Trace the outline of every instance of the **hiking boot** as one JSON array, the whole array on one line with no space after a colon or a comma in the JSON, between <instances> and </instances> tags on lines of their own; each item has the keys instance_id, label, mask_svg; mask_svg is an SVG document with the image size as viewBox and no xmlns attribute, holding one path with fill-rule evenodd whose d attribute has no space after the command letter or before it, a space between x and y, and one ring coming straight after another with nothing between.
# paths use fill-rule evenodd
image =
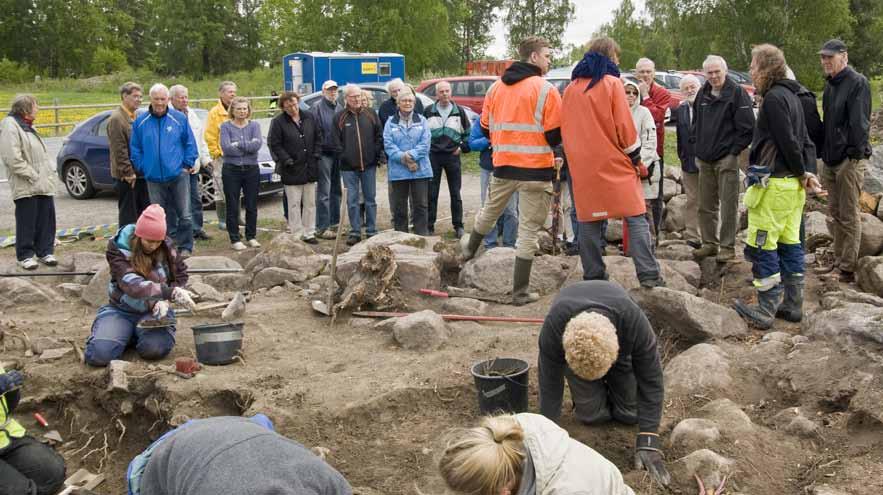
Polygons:
<instances>
[{"instance_id":1,"label":"hiking boot","mask_svg":"<svg viewBox=\"0 0 883 495\"><path fill-rule=\"evenodd\" d=\"M346 242L348 246L353 246L357 244L361 241L361 238L357 236L348 236L347 240Z\"/></svg>"},{"instance_id":2,"label":"hiking boot","mask_svg":"<svg viewBox=\"0 0 883 495\"><path fill-rule=\"evenodd\" d=\"M698 260L717 255L718 253L718 246L709 244L705 244L700 248L693 251L693 257Z\"/></svg>"},{"instance_id":3,"label":"hiking boot","mask_svg":"<svg viewBox=\"0 0 883 495\"><path fill-rule=\"evenodd\" d=\"M463 261L467 261L473 258L481 244L484 236L473 230L468 237L466 235L460 239L461 254ZM516 267L517 263L518 258L516 258ZM528 275L530 270L528 267Z\"/></svg>"},{"instance_id":4,"label":"hiking boot","mask_svg":"<svg viewBox=\"0 0 883 495\"><path fill-rule=\"evenodd\" d=\"M657 278L641 280L640 285L641 288L650 289L657 287L666 287L664 279L659 275Z\"/></svg>"},{"instance_id":5,"label":"hiking boot","mask_svg":"<svg viewBox=\"0 0 883 495\"><path fill-rule=\"evenodd\" d=\"M720 248L718 253L716 257L716 262L723 263L732 262L736 260L736 256L734 248L728 248Z\"/></svg>"},{"instance_id":6,"label":"hiking boot","mask_svg":"<svg viewBox=\"0 0 883 495\"><path fill-rule=\"evenodd\" d=\"M529 292L530 276L532 267L533 259L524 259L516 256L514 268L513 279L512 304L518 306L538 301L540 297L538 293Z\"/></svg>"},{"instance_id":7,"label":"hiking boot","mask_svg":"<svg viewBox=\"0 0 883 495\"><path fill-rule=\"evenodd\" d=\"M776 317L787 321L796 323L802 321L803 292L805 284L804 274L800 274L792 274L784 276L782 283L784 287L784 298L776 313Z\"/></svg>"},{"instance_id":8,"label":"hiking boot","mask_svg":"<svg viewBox=\"0 0 883 495\"><path fill-rule=\"evenodd\" d=\"M758 306L751 306L739 300L734 301L733 307L740 316L750 325L762 330L766 330L772 327L777 312L781 302L784 289L780 283L770 290L757 292Z\"/></svg>"}]
</instances>

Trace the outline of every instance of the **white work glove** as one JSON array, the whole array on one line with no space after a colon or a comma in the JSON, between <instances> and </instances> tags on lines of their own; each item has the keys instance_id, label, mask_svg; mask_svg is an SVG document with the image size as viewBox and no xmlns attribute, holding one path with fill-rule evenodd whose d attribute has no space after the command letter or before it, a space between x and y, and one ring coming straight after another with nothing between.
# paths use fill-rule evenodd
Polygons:
<instances>
[{"instance_id":1,"label":"white work glove","mask_svg":"<svg viewBox=\"0 0 883 495\"><path fill-rule=\"evenodd\" d=\"M161 300L156 302L154 306L152 311L153 315L156 319L162 319L166 317L169 311L170 307L169 301Z\"/></svg>"},{"instance_id":2,"label":"white work glove","mask_svg":"<svg viewBox=\"0 0 883 495\"><path fill-rule=\"evenodd\" d=\"M172 298L175 303L185 306L191 309L196 305L193 299L194 295L193 293L187 290L180 287L175 287L172 292Z\"/></svg>"}]
</instances>

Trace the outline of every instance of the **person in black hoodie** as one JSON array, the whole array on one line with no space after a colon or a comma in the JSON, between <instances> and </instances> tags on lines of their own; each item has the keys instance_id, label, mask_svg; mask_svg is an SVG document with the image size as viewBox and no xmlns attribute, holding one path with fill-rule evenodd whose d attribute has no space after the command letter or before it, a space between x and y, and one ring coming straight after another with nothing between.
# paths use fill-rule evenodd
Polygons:
<instances>
[{"instance_id":1,"label":"person in black hoodie","mask_svg":"<svg viewBox=\"0 0 883 495\"><path fill-rule=\"evenodd\" d=\"M740 187L738 157L750 144L755 121L751 99L741 86L726 77L727 67L723 58L711 54L703 64L707 81L696 96L693 135L696 159L699 170L699 224L702 240L702 247L694 252L694 257L698 259L716 255L719 262L732 261L735 257L735 241L738 224L738 207ZM720 212L720 233L718 233L718 216Z\"/></svg>"},{"instance_id":2,"label":"person in black hoodie","mask_svg":"<svg viewBox=\"0 0 883 495\"><path fill-rule=\"evenodd\" d=\"M830 214L833 219L831 233L834 240L835 264L820 271L830 271L838 267L842 282L853 282L861 237L861 227L859 201L864 176L871 153L869 142L871 95L868 80L849 66L847 48L842 41L834 39L825 43L819 53L827 81L823 95L824 137L820 152L825 165L821 172L823 186L831 192L828 201Z\"/></svg>"},{"instance_id":3,"label":"person in black hoodie","mask_svg":"<svg viewBox=\"0 0 883 495\"><path fill-rule=\"evenodd\" d=\"M351 228L347 241L348 245L354 245L361 240L361 218L358 192L360 188L365 203L366 233L368 237L376 236L376 168L384 160L383 141L383 126L372 108L362 108L361 99L361 90L357 85L349 84L343 88L346 107L334 115L334 126L332 131L340 162L340 169L346 191L347 211Z\"/></svg>"},{"instance_id":4,"label":"person in black hoodie","mask_svg":"<svg viewBox=\"0 0 883 495\"><path fill-rule=\"evenodd\" d=\"M804 152L808 138L803 108L798 95L802 87L795 81L787 79L785 57L781 50L772 45L762 44L752 50L751 74L759 94L763 97L752 144L748 174L749 185L744 198L748 211L748 230L746 238L745 258L753 263L753 284L757 292L758 305L752 306L738 300L734 302L734 308L747 322L761 329L770 329L777 314L784 319L797 322L801 320L804 282L804 252L798 235L807 191L820 192L819 182L814 175L806 171Z\"/></svg>"},{"instance_id":5,"label":"person in black hoodie","mask_svg":"<svg viewBox=\"0 0 883 495\"><path fill-rule=\"evenodd\" d=\"M321 150L323 139L322 130L315 117L308 112L299 112L299 96L293 92L284 92L279 97L279 102L283 112L272 119L268 136L268 147L276 165L276 171L281 177L288 200L288 222L291 233L303 239L305 243L316 244L316 183L318 179L318 165L321 158Z\"/></svg>"}]
</instances>

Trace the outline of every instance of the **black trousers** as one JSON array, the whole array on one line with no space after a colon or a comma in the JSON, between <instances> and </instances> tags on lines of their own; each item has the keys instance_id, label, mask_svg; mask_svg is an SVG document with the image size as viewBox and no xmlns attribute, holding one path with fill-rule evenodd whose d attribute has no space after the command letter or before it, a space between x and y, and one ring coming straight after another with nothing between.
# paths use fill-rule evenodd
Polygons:
<instances>
[{"instance_id":1,"label":"black trousers","mask_svg":"<svg viewBox=\"0 0 883 495\"><path fill-rule=\"evenodd\" d=\"M428 226L434 230L437 214L437 208L442 172L446 175L451 203L452 223L455 228L463 228L463 209L460 191L462 181L460 156L447 153L430 153L430 159L433 171L433 177L430 185L429 198Z\"/></svg>"},{"instance_id":2,"label":"black trousers","mask_svg":"<svg viewBox=\"0 0 883 495\"><path fill-rule=\"evenodd\" d=\"M62 486L65 479L65 466L64 459L50 447L39 442L32 437L27 435L22 438L12 438L10 444L0 451L0 495L55 495Z\"/></svg>"},{"instance_id":3,"label":"black trousers","mask_svg":"<svg viewBox=\"0 0 883 495\"><path fill-rule=\"evenodd\" d=\"M56 220L53 196L38 195L18 199L14 201L16 226L15 230L16 240L15 246L17 259L21 261L36 256L41 257L53 254L56 228Z\"/></svg>"},{"instance_id":4,"label":"black trousers","mask_svg":"<svg viewBox=\"0 0 883 495\"><path fill-rule=\"evenodd\" d=\"M143 178L138 178L132 187L126 182L114 178L114 189L118 196L118 219L119 227L136 223L144 209L150 204L150 200L146 182Z\"/></svg>"},{"instance_id":5,"label":"black trousers","mask_svg":"<svg viewBox=\"0 0 883 495\"><path fill-rule=\"evenodd\" d=\"M258 209L257 205L260 183L260 170L258 165L247 165L243 166L228 164L223 164L222 179L226 204L226 224L231 243L240 242L239 225L239 198L241 192L246 209L245 218L246 222L245 229L245 235L247 240L255 239L257 231L257 219Z\"/></svg>"},{"instance_id":6,"label":"black trousers","mask_svg":"<svg viewBox=\"0 0 883 495\"><path fill-rule=\"evenodd\" d=\"M390 198L394 229L403 232L408 232L409 222L409 198L411 206L415 233L423 236L428 235L427 215L430 178L424 179L402 180L390 182Z\"/></svg>"}]
</instances>

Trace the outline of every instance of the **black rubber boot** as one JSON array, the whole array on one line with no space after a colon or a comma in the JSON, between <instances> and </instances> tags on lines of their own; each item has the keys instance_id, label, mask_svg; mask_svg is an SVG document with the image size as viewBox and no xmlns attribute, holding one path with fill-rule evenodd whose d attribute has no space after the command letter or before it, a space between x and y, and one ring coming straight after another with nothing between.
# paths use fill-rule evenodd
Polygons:
<instances>
[{"instance_id":1,"label":"black rubber boot","mask_svg":"<svg viewBox=\"0 0 883 495\"><path fill-rule=\"evenodd\" d=\"M751 306L739 300L735 301L733 307L737 312L748 324L760 329L766 330L772 327L778 309L781 304L782 296L784 289L780 283L773 288L767 291L757 291L758 306Z\"/></svg>"},{"instance_id":2,"label":"black rubber boot","mask_svg":"<svg viewBox=\"0 0 883 495\"><path fill-rule=\"evenodd\" d=\"M473 258L480 246L484 236L473 230L468 237L465 236L460 239L461 253L463 261L467 261Z\"/></svg>"},{"instance_id":3,"label":"black rubber boot","mask_svg":"<svg viewBox=\"0 0 883 495\"><path fill-rule=\"evenodd\" d=\"M803 273L787 275L783 277L784 295L784 299L776 313L776 317L791 322L800 322L802 318L803 292L805 285L805 278Z\"/></svg>"},{"instance_id":4,"label":"black rubber boot","mask_svg":"<svg viewBox=\"0 0 883 495\"><path fill-rule=\"evenodd\" d=\"M538 301L539 299L539 294L529 292L530 276L532 267L533 259L524 259L516 256L514 266L513 281L512 304L518 306Z\"/></svg>"}]
</instances>

